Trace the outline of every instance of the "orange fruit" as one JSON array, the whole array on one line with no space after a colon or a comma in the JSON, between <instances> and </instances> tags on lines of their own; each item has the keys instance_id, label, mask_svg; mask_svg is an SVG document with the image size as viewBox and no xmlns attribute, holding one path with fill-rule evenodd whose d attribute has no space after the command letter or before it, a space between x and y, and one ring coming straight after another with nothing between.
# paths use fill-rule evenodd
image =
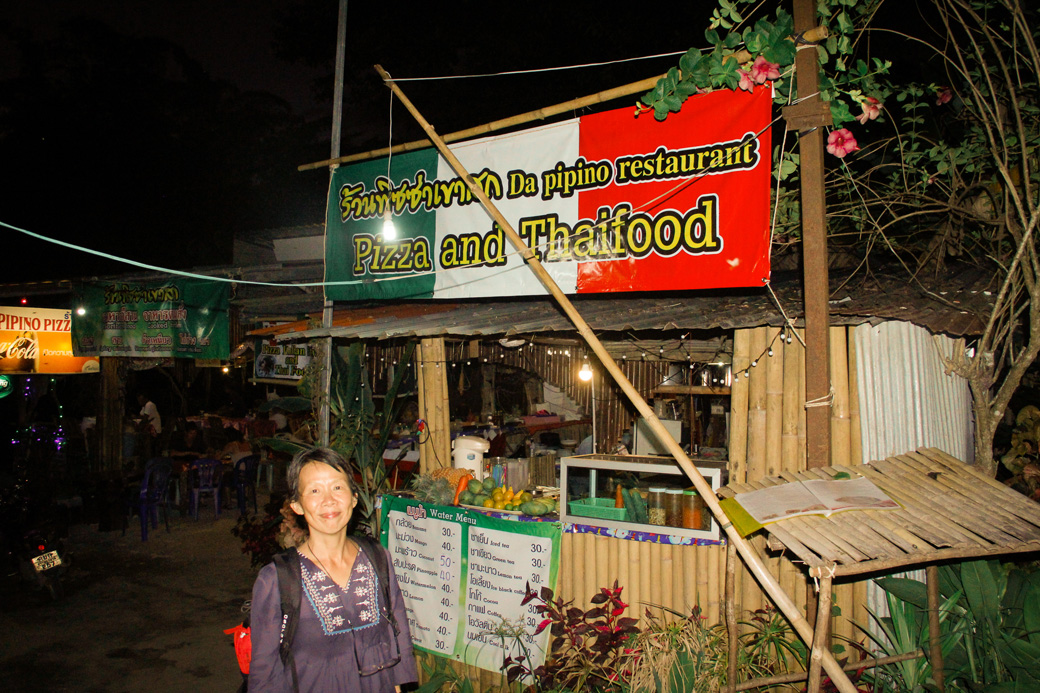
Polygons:
<instances>
[{"instance_id":1,"label":"orange fruit","mask_svg":"<svg viewBox=\"0 0 1040 693\"><path fill-rule=\"evenodd\" d=\"M493 500L489 499L483 502L483 507L488 508L493 508L495 504Z\"/></svg>"}]
</instances>

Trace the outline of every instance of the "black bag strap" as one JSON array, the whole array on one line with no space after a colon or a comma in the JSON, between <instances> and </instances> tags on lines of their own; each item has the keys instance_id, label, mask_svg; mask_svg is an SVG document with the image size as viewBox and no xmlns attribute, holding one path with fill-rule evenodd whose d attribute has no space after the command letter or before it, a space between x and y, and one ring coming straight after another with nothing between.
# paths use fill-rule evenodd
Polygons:
<instances>
[{"instance_id":1,"label":"black bag strap","mask_svg":"<svg viewBox=\"0 0 1040 693\"><path fill-rule=\"evenodd\" d=\"M297 550L291 549L275 555L273 559L278 580L282 617L279 645L279 654L284 666L290 669L292 677L293 692L298 693L299 687L296 667L291 648L299 620L302 592L302 573Z\"/></svg>"},{"instance_id":2,"label":"black bag strap","mask_svg":"<svg viewBox=\"0 0 1040 693\"><path fill-rule=\"evenodd\" d=\"M386 607L387 617L392 627L395 637L399 634L398 625L395 618L391 601L389 578L388 554L377 540L366 535L351 535L351 538L366 555L376 571L383 595L383 600Z\"/></svg>"}]
</instances>

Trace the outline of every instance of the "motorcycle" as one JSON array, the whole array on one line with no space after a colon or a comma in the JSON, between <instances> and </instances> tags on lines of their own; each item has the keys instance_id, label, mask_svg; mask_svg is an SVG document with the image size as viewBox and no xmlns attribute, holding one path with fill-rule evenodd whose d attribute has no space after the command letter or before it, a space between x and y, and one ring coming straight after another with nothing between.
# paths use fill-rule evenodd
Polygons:
<instances>
[{"instance_id":1,"label":"motorcycle","mask_svg":"<svg viewBox=\"0 0 1040 693\"><path fill-rule=\"evenodd\" d=\"M63 576L67 571L70 563L63 540L52 531L33 529L25 534L21 543L21 551L17 557L20 572L23 580L39 589L45 590L53 601L57 601L63 598L64 594Z\"/></svg>"},{"instance_id":2,"label":"motorcycle","mask_svg":"<svg viewBox=\"0 0 1040 693\"><path fill-rule=\"evenodd\" d=\"M19 575L24 582L35 589L46 591L52 600L60 600L64 595L63 577L69 568L70 558L64 539L67 535L67 529L54 512L47 512L31 499L27 484L23 480L7 478L0 486L0 518L2 522L0 536L0 544L12 569L10 573Z\"/></svg>"}]
</instances>

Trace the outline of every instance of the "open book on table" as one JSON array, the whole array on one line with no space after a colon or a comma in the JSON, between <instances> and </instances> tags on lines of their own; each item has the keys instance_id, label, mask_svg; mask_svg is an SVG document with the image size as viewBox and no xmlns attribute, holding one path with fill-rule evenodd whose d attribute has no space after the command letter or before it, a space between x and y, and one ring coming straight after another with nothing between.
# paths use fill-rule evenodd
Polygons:
<instances>
[{"instance_id":1,"label":"open book on table","mask_svg":"<svg viewBox=\"0 0 1040 693\"><path fill-rule=\"evenodd\" d=\"M836 512L848 510L865 510L896 509L901 507L866 477L845 480L812 480L786 483L749 492L736 494L733 499L757 524L762 525L793 517L808 515L821 515L828 516Z\"/></svg>"}]
</instances>

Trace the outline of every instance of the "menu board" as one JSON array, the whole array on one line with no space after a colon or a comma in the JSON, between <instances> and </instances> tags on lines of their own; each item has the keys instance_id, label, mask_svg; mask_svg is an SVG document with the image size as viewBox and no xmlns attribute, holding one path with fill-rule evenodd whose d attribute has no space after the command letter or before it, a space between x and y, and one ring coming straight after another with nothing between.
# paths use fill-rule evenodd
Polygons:
<instances>
[{"instance_id":1,"label":"menu board","mask_svg":"<svg viewBox=\"0 0 1040 693\"><path fill-rule=\"evenodd\" d=\"M521 605L528 585L534 590L556 584L562 527L559 522L522 522L489 517L479 512L388 496L383 498L382 540L390 552L407 610L413 644L418 648L488 670L498 671L506 655L526 654L534 668L543 662L549 634L548 629L537 635L533 634L538 624L533 604ZM518 637L503 635L505 631L518 633Z\"/></svg>"}]
</instances>

